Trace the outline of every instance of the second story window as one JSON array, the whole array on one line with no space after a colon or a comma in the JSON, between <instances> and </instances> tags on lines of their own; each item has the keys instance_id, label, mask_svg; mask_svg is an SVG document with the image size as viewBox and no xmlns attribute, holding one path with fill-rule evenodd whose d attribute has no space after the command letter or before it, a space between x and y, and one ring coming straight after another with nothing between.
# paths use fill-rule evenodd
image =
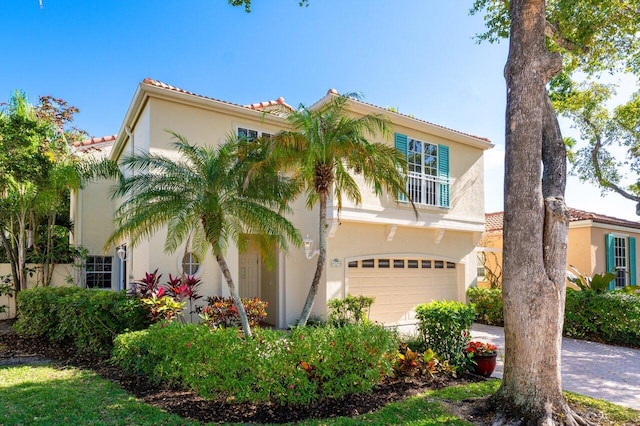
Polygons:
<instances>
[{"instance_id":1,"label":"second story window","mask_svg":"<svg viewBox=\"0 0 640 426\"><path fill-rule=\"evenodd\" d=\"M407 180L407 191L414 203L418 204L448 208L449 204L449 151L447 146L434 144L414 139L402 134L395 134L395 145L397 149L406 154L408 175ZM398 201L407 201L400 196Z\"/></svg>"},{"instance_id":2,"label":"second story window","mask_svg":"<svg viewBox=\"0 0 640 426\"><path fill-rule=\"evenodd\" d=\"M238 127L237 131L237 135L239 139L244 140L250 142L260 137L265 138L271 138L273 134L265 132L261 132L257 130L246 128Z\"/></svg>"},{"instance_id":3,"label":"second story window","mask_svg":"<svg viewBox=\"0 0 640 426\"><path fill-rule=\"evenodd\" d=\"M237 133L239 138L250 142L251 141L258 138L258 131L250 129L244 128L238 128L238 132Z\"/></svg>"}]
</instances>

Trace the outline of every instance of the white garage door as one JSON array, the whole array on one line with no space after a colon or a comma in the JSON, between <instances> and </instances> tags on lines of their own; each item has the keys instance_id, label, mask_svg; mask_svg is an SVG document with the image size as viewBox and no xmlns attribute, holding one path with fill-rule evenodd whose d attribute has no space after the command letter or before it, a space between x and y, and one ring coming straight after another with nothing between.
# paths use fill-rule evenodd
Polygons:
<instances>
[{"instance_id":1,"label":"white garage door","mask_svg":"<svg viewBox=\"0 0 640 426\"><path fill-rule=\"evenodd\" d=\"M457 300L457 287L456 264L440 260L408 258L375 258L348 262L348 293L352 295L362 295L376 298L371 308L370 319L386 324L406 323L415 319L415 307L420 304L429 302L433 300Z\"/></svg>"}]
</instances>

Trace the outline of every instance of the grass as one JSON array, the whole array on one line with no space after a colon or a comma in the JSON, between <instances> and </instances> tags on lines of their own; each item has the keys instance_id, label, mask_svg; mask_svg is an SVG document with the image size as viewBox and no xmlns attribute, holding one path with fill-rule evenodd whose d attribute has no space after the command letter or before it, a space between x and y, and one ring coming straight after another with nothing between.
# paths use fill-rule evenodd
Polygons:
<instances>
[{"instance_id":1,"label":"grass","mask_svg":"<svg viewBox=\"0 0 640 426\"><path fill-rule=\"evenodd\" d=\"M73 368L59 369L49 366L0 367L0 425L66 425L71 424L94 425L196 425L199 424L165 412L157 408L140 402L110 382L101 378L94 373ZM470 398L486 396L494 392L500 383L497 379L483 382L451 387L436 391L429 391L421 395L388 405L376 412L363 415L356 418L341 418L321 420L311 420L299 424L311 426L364 424L362 425L386 425L391 424L413 426L446 425L468 425L471 424L447 412L439 401L458 401ZM637 424L640 412L567 392L566 398L572 403L585 408L598 409L605 417L603 424Z\"/></svg>"},{"instance_id":2,"label":"grass","mask_svg":"<svg viewBox=\"0 0 640 426\"><path fill-rule=\"evenodd\" d=\"M0 425L149 425L153 424L172 425L198 425L193 422L188 422L176 415L170 415L157 408L140 402L110 382L99 377L94 373L71 368L65 369L57 369L49 366L0 367Z\"/></svg>"}]
</instances>

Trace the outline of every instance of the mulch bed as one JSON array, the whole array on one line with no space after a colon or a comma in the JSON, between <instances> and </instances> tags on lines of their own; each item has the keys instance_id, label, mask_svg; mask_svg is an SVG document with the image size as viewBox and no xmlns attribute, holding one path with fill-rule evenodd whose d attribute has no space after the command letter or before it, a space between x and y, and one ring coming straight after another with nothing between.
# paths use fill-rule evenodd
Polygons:
<instances>
[{"instance_id":1,"label":"mulch bed","mask_svg":"<svg viewBox=\"0 0 640 426\"><path fill-rule=\"evenodd\" d=\"M71 366L94 371L104 378L112 381L142 401L183 417L202 422L279 423L344 416L353 417L377 410L389 403L422 393L428 389L436 389L456 384L461 384L484 379L470 375L458 378L442 377L431 380L389 380L379 385L370 393L353 395L339 399L324 400L307 406L284 406L268 403L234 403L206 400L188 390L163 386L151 383L143 377L126 374L106 361L97 362L93 359L78 357L71 347L53 344L41 339L22 338L13 332L8 321L0 321L0 365L32 364L49 360L60 366Z\"/></svg>"}]
</instances>

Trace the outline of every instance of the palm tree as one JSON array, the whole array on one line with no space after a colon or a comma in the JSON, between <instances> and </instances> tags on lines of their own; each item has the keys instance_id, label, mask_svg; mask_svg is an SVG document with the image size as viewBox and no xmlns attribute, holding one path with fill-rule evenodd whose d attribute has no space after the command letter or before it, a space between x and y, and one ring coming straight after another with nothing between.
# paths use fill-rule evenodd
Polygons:
<instances>
[{"instance_id":1,"label":"palm tree","mask_svg":"<svg viewBox=\"0 0 640 426\"><path fill-rule=\"evenodd\" d=\"M170 131L174 137L173 145L182 158L177 160L150 153L135 154L124 159L122 165L134 172L132 176L123 178L114 193L114 197L128 197L115 213L116 228L106 245L110 245L127 236L132 245L152 235L162 227L167 226L167 235L164 248L165 252L174 252L183 241L190 239L195 252L202 254L211 249L222 272L238 310L245 336L252 336L244 307L240 299L226 261L224 254L230 240L235 242L241 252L248 245L245 234L258 234L265 250L270 244L277 243L281 248L287 249L287 240L300 245L300 236L294 226L279 213L289 210L285 203L292 195L292 187L287 180L268 167L248 175L252 163L260 154L247 148L247 143L231 138L217 148L190 145L186 139Z\"/></svg>"},{"instance_id":2,"label":"palm tree","mask_svg":"<svg viewBox=\"0 0 640 426\"><path fill-rule=\"evenodd\" d=\"M306 204L309 209L319 202L319 254L315 273L298 324L305 325L312 308L326 261L327 239L327 202L332 193L339 212L342 207L342 197L345 196L356 204L361 204L361 190L351 174L361 174L366 184L374 190L376 195L381 195L384 190L408 196L405 185L406 158L392 146L379 142L370 142L367 136L374 137L378 133L384 137L390 134L388 120L381 115L350 116L347 111L348 101L355 96L351 94L335 96L318 109L310 109L303 106L286 117L293 130L281 133L263 142L268 146L272 158L292 173L292 178L297 180L306 190Z\"/></svg>"}]
</instances>

